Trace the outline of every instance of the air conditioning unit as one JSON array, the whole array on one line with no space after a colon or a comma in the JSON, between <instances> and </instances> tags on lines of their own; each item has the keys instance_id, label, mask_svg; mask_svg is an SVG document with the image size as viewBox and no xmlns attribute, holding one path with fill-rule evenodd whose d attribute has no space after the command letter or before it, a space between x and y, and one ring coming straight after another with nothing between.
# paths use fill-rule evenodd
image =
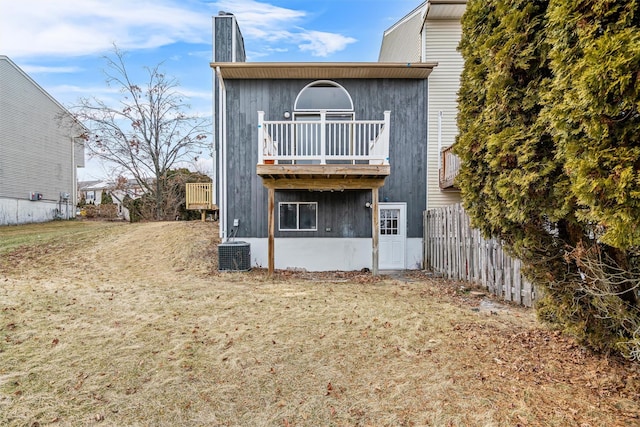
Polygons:
<instances>
[{"instance_id":1,"label":"air conditioning unit","mask_svg":"<svg viewBox=\"0 0 640 427\"><path fill-rule=\"evenodd\" d=\"M250 244L242 241L233 241L227 242L218 245L218 269L221 271L247 271L251 269L250 250Z\"/></svg>"}]
</instances>

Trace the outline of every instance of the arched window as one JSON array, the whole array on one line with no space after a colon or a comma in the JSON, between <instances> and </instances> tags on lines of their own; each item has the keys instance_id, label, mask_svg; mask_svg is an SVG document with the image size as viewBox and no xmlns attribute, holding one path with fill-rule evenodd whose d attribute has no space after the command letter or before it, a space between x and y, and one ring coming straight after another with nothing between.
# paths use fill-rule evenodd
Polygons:
<instances>
[{"instance_id":1,"label":"arched window","mask_svg":"<svg viewBox=\"0 0 640 427\"><path fill-rule=\"evenodd\" d=\"M330 139L322 140L323 126L319 123L325 120L324 133L333 137L340 136L346 137L350 127L345 124L336 124L336 122L347 122L354 119L354 111L352 99L346 90L340 85L331 81L322 80L314 82L304 87L299 93L294 104L293 120L300 123L294 127L295 139L295 152L310 157L310 159L296 160L295 164L317 164L322 162L318 159L331 143ZM346 163L342 160L328 160L327 163Z\"/></svg>"},{"instance_id":2,"label":"arched window","mask_svg":"<svg viewBox=\"0 0 640 427\"><path fill-rule=\"evenodd\" d=\"M302 89L295 100L294 111L307 112L330 111L350 112L353 111L353 103L351 98L347 91L340 85L334 82L325 80L313 82Z\"/></svg>"}]
</instances>

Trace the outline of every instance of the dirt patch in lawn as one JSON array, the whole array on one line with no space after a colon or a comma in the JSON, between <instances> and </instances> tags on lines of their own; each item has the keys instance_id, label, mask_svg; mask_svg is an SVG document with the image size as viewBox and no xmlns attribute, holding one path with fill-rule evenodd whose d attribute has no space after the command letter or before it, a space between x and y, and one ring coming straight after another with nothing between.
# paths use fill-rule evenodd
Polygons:
<instances>
[{"instance_id":1,"label":"dirt patch in lawn","mask_svg":"<svg viewBox=\"0 0 640 427\"><path fill-rule=\"evenodd\" d=\"M216 272L216 224L195 222L166 222L79 227L41 242L18 244L4 252L0 261L0 424L13 426L60 425L107 425L396 426L402 425L467 426L624 426L640 424L640 374L637 365L589 352L567 337L539 326L532 311L494 301L453 282L435 280L423 273L376 277L360 272L316 273L281 271L270 279L262 269L244 273Z\"/></svg>"}]
</instances>

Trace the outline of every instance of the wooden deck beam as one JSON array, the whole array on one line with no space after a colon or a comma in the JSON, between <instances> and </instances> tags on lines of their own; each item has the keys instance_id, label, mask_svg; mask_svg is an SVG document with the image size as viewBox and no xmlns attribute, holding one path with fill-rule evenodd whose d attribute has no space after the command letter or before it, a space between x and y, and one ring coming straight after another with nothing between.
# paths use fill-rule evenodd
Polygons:
<instances>
[{"instance_id":1,"label":"wooden deck beam","mask_svg":"<svg viewBox=\"0 0 640 427\"><path fill-rule=\"evenodd\" d=\"M390 175L390 165L374 164L328 164L324 165L316 164L257 164L256 171L259 176L294 176L298 177L311 176L357 176L386 176Z\"/></svg>"},{"instance_id":2,"label":"wooden deck beam","mask_svg":"<svg viewBox=\"0 0 640 427\"><path fill-rule=\"evenodd\" d=\"M305 178L301 179L287 178L263 178L263 184L266 188L282 190L301 190L324 191L335 191L361 189L367 189L378 188L384 185L385 178L363 178L359 179L355 178L344 179L340 178Z\"/></svg>"}]
</instances>

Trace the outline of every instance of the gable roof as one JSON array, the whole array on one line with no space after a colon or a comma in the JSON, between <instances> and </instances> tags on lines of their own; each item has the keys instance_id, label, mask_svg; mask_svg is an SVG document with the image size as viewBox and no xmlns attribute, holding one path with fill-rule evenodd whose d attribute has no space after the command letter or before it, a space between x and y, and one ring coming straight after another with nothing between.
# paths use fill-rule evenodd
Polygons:
<instances>
[{"instance_id":1,"label":"gable roof","mask_svg":"<svg viewBox=\"0 0 640 427\"><path fill-rule=\"evenodd\" d=\"M383 33L383 37L386 37L387 35L406 23L407 22L412 20L415 16L419 14L424 17L425 7L429 1L425 1L418 6L399 20L386 30Z\"/></svg>"},{"instance_id":2,"label":"gable roof","mask_svg":"<svg viewBox=\"0 0 640 427\"><path fill-rule=\"evenodd\" d=\"M74 123L75 123L81 127L83 131L88 131L88 129L72 115L66 107L65 107L45 90L32 78L17 65L6 55L0 55L0 61L4 61L11 66L14 70L20 74L26 79L46 97L51 101L62 111L67 115L72 118Z\"/></svg>"},{"instance_id":3,"label":"gable roof","mask_svg":"<svg viewBox=\"0 0 640 427\"><path fill-rule=\"evenodd\" d=\"M427 3L427 9L424 16L424 20L450 20L452 19L459 20L465 12L467 0L429 0Z\"/></svg>"},{"instance_id":4,"label":"gable roof","mask_svg":"<svg viewBox=\"0 0 640 427\"><path fill-rule=\"evenodd\" d=\"M438 63L412 63L344 62L340 63L322 62L281 63L273 62L266 63L254 62L214 62L209 65L221 74L223 79L376 79L380 78L391 79L426 79Z\"/></svg>"},{"instance_id":5,"label":"gable roof","mask_svg":"<svg viewBox=\"0 0 640 427\"><path fill-rule=\"evenodd\" d=\"M4 60L41 92L44 95L61 109L68 113L68 110L53 97L46 91L34 80L17 65L8 57L5 55L0 55L0 61Z\"/></svg>"}]
</instances>

